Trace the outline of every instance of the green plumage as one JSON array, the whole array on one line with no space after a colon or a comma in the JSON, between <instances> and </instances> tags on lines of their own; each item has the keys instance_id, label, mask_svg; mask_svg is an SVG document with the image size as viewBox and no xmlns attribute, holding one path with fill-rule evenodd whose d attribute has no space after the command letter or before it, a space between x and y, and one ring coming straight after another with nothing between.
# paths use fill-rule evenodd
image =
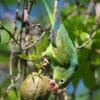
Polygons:
<instances>
[{"instance_id":1,"label":"green plumage","mask_svg":"<svg viewBox=\"0 0 100 100\"><path fill-rule=\"evenodd\" d=\"M58 11L53 23L52 22L51 34L50 39L51 37L51 42L49 46L45 52L43 52L43 56L47 56L49 57L51 61L51 65L53 69L53 77L56 81L60 87L65 87L68 83L74 74L75 72L76 67L77 69L78 61L76 49L73 44L69 36L67 31L66 30L64 26L61 22L60 17L60 12L58 9ZM53 15L50 12L50 11L49 7L48 7L46 2L48 1L44 0L43 0L46 8L47 10L48 15ZM58 6L60 2L60 0L59 1Z\"/></svg>"},{"instance_id":2,"label":"green plumage","mask_svg":"<svg viewBox=\"0 0 100 100\"><path fill-rule=\"evenodd\" d=\"M67 69L60 66L56 66L54 69L53 74L53 79L56 81L60 88L66 87L66 86L70 81L72 77L73 76L75 71L73 70L75 69L71 68Z\"/></svg>"}]
</instances>

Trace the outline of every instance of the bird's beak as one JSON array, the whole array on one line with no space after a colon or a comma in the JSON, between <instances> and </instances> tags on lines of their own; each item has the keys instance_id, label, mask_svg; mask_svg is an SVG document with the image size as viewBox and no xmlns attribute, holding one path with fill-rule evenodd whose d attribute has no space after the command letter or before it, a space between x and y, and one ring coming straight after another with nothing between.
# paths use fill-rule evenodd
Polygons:
<instances>
[{"instance_id":1,"label":"bird's beak","mask_svg":"<svg viewBox=\"0 0 100 100\"><path fill-rule=\"evenodd\" d=\"M55 81L56 80L50 80L50 90L52 93L56 93L58 91L59 87Z\"/></svg>"}]
</instances>

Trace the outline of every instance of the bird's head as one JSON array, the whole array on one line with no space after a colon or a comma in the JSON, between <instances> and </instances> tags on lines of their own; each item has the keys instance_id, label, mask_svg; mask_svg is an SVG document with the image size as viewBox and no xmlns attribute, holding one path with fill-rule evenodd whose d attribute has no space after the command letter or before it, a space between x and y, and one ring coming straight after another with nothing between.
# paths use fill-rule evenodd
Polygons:
<instances>
[{"instance_id":1,"label":"bird's head","mask_svg":"<svg viewBox=\"0 0 100 100\"><path fill-rule=\"evenodd\" d=\"M53 75L53 80L50 81L51 87L51 92L56 92L60 89L61 89L65 88L70 81L74 73L74 70L72 69L68 69L61 67L57 66L54 68Z\"/></svg>"}]
</instances>

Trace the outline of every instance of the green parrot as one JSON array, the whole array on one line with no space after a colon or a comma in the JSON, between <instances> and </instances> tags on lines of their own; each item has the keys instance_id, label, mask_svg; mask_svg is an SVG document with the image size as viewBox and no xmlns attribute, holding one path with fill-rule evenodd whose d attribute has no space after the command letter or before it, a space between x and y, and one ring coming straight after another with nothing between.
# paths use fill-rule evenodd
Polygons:
<instances>
[{"instance_id":1,"label":"green parrot","mask_svg":"<svg viewBox=\"0 0 100 100\"><path fill-rule=\"evenodd\" d=\"M69 82L76 71L78 63L78 60L76 48L74 46L68 34L68 33L65 28L61 21L60 15L60 11L59 7L61 0L58 0L58 5L57 12L55 16L53 16L51 9L50 9L48 4L51 4L52 0L43 0L44 5L46 10L47 10L48 16L49 16L52 27L51 28L50 41L51 39L49 47L43 52L42 56L46 56L50 59L51 63L51 66L53 70L53 78L57 84L59 88L64 88ZM55 90L57 88L55 87L51 90ZM53 81L52 81L51 84L55 82Z\"/></svg>"}]
</instances>

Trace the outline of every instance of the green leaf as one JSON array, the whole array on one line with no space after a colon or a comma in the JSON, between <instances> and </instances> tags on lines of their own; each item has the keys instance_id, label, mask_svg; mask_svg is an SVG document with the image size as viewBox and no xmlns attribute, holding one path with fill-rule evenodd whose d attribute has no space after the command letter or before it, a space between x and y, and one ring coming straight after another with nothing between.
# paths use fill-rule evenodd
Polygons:
<instances>
[{"instance_id":1,"label":"green leaf","mask_svg":"<svg viewBox=\"0 0 100 100\"><path fill-rule=\"evenodd\" d=\"M20 94L18 92L18 97L14 90L10 90L7 95L5 99L6 100L20 100Z\"/></svg>"},{"instance_id":2,"label":"green leaf","mask_svg":"<svg viewBox=\"0 0 100 100\"><path fill-rule=\"evenodd\" d=\"M95 80L94 74L89 65L87 64L86 66L84 63L84 66L83 70L85 71L82 71L83 77L83 81L84 79L85 84L89 89L93 89L96 83Z\"/></svg>"},{"instance_id":3,"label":"green leaf","mask_svg":"<svg viewBox=\"0 0 100 100\"><path fill-rule=\"evenodd\" d=\"M19 56L19 57L25 60L30 60L28 56L24 54L21 54L17 56Z\"/></svg>"},{"instance_id":4,"label":"green leaf","mask_svg":"<svg viewBox=\"0 0 100 100\"><path fill-rule=\"evenodd\" d=\"M10 38L8 33L6 31L2 30L1 33L1 43L7 43Z\"/></svg>"},{"instance_id":5,"label":"green leaf","mask_svg":"<svg viewBox=\"0 0 100 100\"><path fill-rule=\"evenodd\" d=\"M93 89L95 85L95 81L94 74L91 68L91 67L88 56L89 56L89 53L90 51L86 49L82 49L80 52L79 61L80 72L84 81L86 86L90 89Z\"/></svg>"},{"instance_id":6,"label":"green leaf","mask_svg":"<svg viewBox=\"0 0 100 100\"><path fill-rule=\"evenodd\" d=\"M47 32L46 34L42 40L36 45L36 53L37 55L41 55L43 51L45 51L49 44L49 34Z\"/></svg>"},{"instance_id":7,"label":"green leaf","mask_svg":"<svg viewBox=\"0 0 100 100\"><path fill-rule=\"evenodd\" d=\"M5 2L7 6L8 5L16 4L18 2L15 0L10 0L10 3L9 0L4 0L4 4Z\"/></svg>"}]
</instances>

